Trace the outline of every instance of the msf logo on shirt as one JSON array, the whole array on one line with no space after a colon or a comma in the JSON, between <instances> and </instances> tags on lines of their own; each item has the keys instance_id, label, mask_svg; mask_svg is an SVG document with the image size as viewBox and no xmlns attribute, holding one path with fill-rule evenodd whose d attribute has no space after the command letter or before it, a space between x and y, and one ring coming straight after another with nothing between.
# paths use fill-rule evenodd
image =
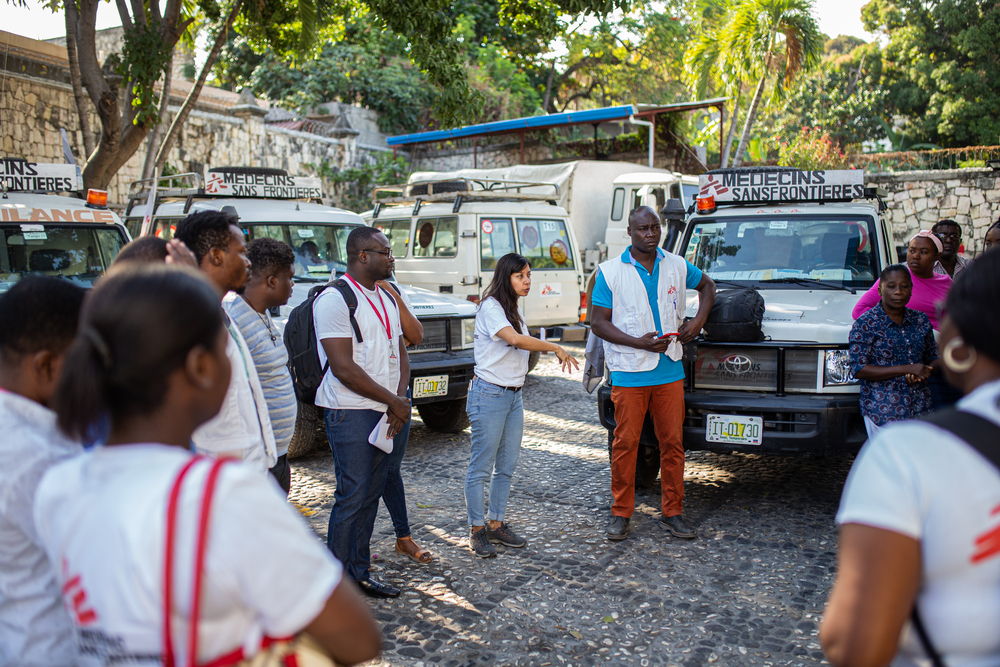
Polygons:
<instances>
[{"instance_id":1,"label":"msf logo on shirt","mask_svg":"<svg viewBox=\"0 0 1000 667\"><path fill-rule=\"evenodd\" d=\"M1000 524L976 537L975 542L975 551L969 560L974 564L1000 554ZM1000 504L989 513L994 517L1000 514Z\"/></svg>"},{"instance_id":2,"label":"msf logo on shirt","mask_svg":"<svg viewBox=\"0 0 1000 667\"><path fill-rule=\"evenodd\" d=\"M89 604L87 600L87 595L82 583L81 574L70 576L68 564L64 558L62 564L62 570L64 583L62 589L64 599L75 622L78 627L86 627L97 623L97 614Z\"/></svg>"}]
</instances>

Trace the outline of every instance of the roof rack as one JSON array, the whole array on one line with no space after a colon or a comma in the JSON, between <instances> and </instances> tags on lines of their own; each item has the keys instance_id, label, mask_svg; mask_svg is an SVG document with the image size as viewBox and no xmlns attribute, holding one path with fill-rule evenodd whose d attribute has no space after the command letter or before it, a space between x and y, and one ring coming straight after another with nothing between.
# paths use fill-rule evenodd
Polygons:
<instances>
[{"instance_id":1,"label":"roof rack","mask_svg":"<svg viewBox=\"0 0 1000 667\"><path fill-rule=\"evenodd\" d=\"M130 215L136 204L145 203L151 190L155 187L156 191L154 206L154 212L164 197L184 197L189 200L185 207L186 212L190 206L192 196L203 193L203 176L196 172L186 172L181 174L165 175L137 180L130 183L127 195L126 216ZM179 187L174 183L181 183Z\"/></svg>"},{"instance_id":2,"label":"roof rack","mask_svg":"<svg viewBox=\"0 0 1000 667\"><path fill-rule=\"evenodd\" d=\"M412 215L417 215L423 203L454 201L452 212L457 213L466 201L543 201L555 205L560 196L559 186L555 183L531 181L511 181L499 179L483 178L454 177L450 178L418 181L412 183L375 187L372 192L372 201L374 205L373 218L377 218L384 204L414 204ZM528 188L542 190L542 192L523 192Z\"/></svg>"}]
</instances>

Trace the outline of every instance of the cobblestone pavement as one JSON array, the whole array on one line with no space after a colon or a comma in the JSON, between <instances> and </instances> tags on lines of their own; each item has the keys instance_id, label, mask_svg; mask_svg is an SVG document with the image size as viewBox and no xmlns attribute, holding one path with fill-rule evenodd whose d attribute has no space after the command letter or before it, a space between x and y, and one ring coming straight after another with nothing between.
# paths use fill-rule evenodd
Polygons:
<instances>
[{"instance_id":1,"label":"cobblestone pavement","mask_svg":"<svg viewBox=\"0 0 1000 667\"><path fill-rule=\"evenodd\" d=\"M381 557L375 564L377 575L406 589L398 600L371 602L385 638L381 665L582 665L604 663L631 665L795 665L823 663L817 629L835 566L835 510L850 461L688 453L685 515L699 527L697 541L676 540L658 526L658 490L638 493L630 538L614 544L602 536L610 502L606 431L599 425L594 396L586 394L577 378L561 374L553 358L543 358L525 386L526 423L523 445L509 504L507 521L530 541L526 549L499 548L498 558L479 560L468 550L463 485L469 450L469 432L446 436L428 431L416 416L403 468L414 538L436 555L431 565L415 564L394 551L394 537L385 507L381 507L371 548ZM320 536L325 536L334 483L331 456L327 454L295 461L292 496Z\"/></svg>"}]
</instances>

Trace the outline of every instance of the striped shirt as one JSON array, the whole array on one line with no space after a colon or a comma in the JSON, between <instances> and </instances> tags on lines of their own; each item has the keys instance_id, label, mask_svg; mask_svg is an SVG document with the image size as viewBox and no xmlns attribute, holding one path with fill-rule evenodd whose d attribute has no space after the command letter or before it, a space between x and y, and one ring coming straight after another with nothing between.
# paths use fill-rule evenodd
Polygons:
<instances>
[{"instance_id":1,"label":"striped shirt","mask_svg":"<svg viewBox=\"0 0 1000 667\"><path fill-rule=\"evenodd\" d=\"M291 378L288 368L288 354L281 334L267 312L258 313L240 296L230 292L223 301L225 309L242 334L253 359L267 406L278 456L287 454L288 446L293 434L297 413L297 403Z\"/></svg>"}]
</instances>

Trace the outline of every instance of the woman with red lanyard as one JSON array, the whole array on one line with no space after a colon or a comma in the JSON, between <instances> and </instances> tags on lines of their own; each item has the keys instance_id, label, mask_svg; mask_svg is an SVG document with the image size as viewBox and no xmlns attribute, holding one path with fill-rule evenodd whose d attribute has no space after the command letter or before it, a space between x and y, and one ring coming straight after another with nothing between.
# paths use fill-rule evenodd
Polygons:
<instances>
[{"instance_id":1,"label":"woman with red lanyard","mask_svg":"<svg viewBox=\"0 0 1000 667\"><path fill-rule=\"evenodd\" d=\"M188 450L193 431L218 413L226 394L231 369L226 355L227 334L215 290L195 271L162 265L124 268L109 273L87 297L77 338L68 352L54 402L60 429L75 439L87 432L94 415L109 414L111 431L104 445L56 465L43 477L35 502L35 521L81 639L80 665L228 665L258 653L269 641L307 633L322 651L341 663L359 663L379 654L380 634L355 586L342 576L342 567L322 546L271 481L239 462L196 457Z\"/></svg>"}]
</instances>

